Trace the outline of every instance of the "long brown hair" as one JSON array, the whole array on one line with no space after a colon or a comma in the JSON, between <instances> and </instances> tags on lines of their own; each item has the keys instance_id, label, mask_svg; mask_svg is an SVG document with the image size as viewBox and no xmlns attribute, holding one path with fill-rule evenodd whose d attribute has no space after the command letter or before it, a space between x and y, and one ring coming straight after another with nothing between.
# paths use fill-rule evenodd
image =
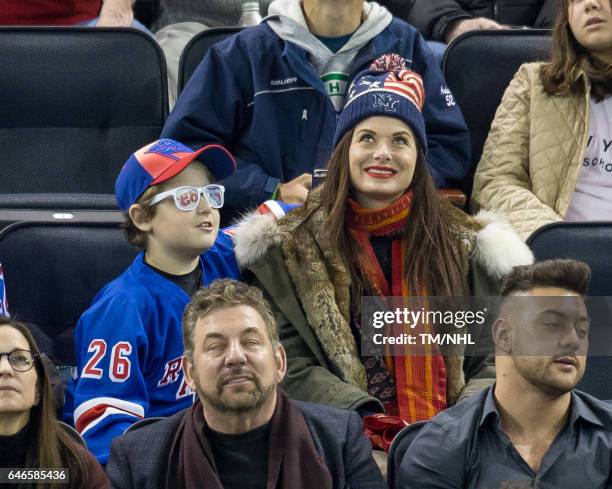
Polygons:
<instances>
[{"instance_id":1,"label":"long brown hair","mask_svg":"<svg viewBox=\"0 0 612 489\"><path fill-rule=\"evenodd\" d=\"M437 195L435 186L428 170L424 153L419 150L412 182L410 187L413 191L412 206L402 234L409 237L408 248L403 266L404 272L409 278L408 282L413 288L409 293L415 296L420 295L420 287L425 285L428 295L462 295L462 280L460 269L459 245L451 234L449 219L442 209L440 199ZM331 157L321 198L322 206L326 213L325 231L328 244L338 250L344 260L352 279L351 299L354 306L358 304L366 283L357 266L358 246L352 237L345 222L345 215L348 207L347 198L352 195L349 164L349 153L353 131L349 131L340 141Z\"/></svg>"},{"instance_id":2,"label":"long brown hair","mask_svg":"<svg viewBox=\"0 0 612 489\"><path fill-rule=\"evenodd\" d=\"M591 94L599 102L612 93L612 66L598 59L577 41L571 29L569 22L569 0L560 0L558 8L558 12L552 36L552 57L550 62L542 67L541 78L544 89L549 95L567 95L584 93L584 84L578 77L581 68L592 83ZM609 1L612 7L612 0Z\"/></svg>"},{"instance_id":3,"label":"long brown hair","mask_svg":"<svg viewBox=\"0 0 612 489\"><path fill-rule=\"evenodd\" d=\"M31 439L26 451L26 468L69 468L70 487L86 487L88 478L87 463L82 451L58 423L56 419L56 408L50 385L48 374L40 359L41 353L30 331L23 323L0 316L0 327L10 327L16 329L26 338L30 349L35 355L35 368L38 376L37 387L39 402L30 409ZM41 483L36 485L37 489L51 489L57 485Z\"/></svg>"}]
</instances>

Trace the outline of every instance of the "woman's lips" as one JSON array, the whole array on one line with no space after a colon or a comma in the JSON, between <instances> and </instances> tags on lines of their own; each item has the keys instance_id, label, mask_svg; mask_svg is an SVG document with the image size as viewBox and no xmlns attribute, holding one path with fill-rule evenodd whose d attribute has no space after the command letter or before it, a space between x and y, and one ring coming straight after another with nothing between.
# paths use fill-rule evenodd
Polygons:
<instances>
[{"instance_id":1,"label":"woman's lips","mask_svg":"<svg viewBox=\"0 0 612 489\"><path fill-rule=\"evenodd\" d=\"M373 167L368 167L364 169L365 173L369 176L373 178L382 179L386 179L394 177L398 172L394 169L389 167L375 166L371 166Z\"/></svg>"},{"instance_id":2,"label":"woman's lips","mask_svg":"<svg viewBox=\"0 0 612 489\"><path fill-rule=\"evenodd\" d=\"M593 26L597 26L604 23L604 20L600 18L591 18L584 24L585 28L591 27Z\"/></svg>"}]
</instances>

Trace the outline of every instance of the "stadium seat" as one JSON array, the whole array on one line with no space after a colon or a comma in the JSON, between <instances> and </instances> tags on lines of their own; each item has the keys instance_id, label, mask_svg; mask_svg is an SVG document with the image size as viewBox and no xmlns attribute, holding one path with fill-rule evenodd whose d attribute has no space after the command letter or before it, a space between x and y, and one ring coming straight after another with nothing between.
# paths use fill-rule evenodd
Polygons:
<instances>
[{"instance_id":1,"label":"stadium seat","mask_svg":"<svg viewBox=\"0 0 612 489\"><path fill-rule=\"evenodd\" d=\"M471 136L471 170L462 189L470 196L475 169L478 163L495 114L506 88L522 63L543 60L549 58L550 46L550 30L525 30L474 31L463 34L453 41L446 49L442 65L445 78L451 91L465 118Z\"/></svg>"},{"instance_id":2,"label":"stadium seat","mask_svg":"<svg viewBox=\"0 0 612 489\"><path fill-rule=\"evenodd\" d=\"M394 439L389 450L387 470L387 484L390 489L396 489L395 476L401 464L401 462L405 454L423 426L428 422L426 421L417 421L407 426L398 433Z\"/></svg>"},{"instance_id":3,"label":"stadium seat","mask_svg":"<svg viewBox=\"0 0 612 489\"><path fill-rule=\"evenodd\" d=\"M73 441L83 448L87 449L87 446L84 440L77 430L73 427L62 421L58 419L57 421L60 426L70 437Z\"/></svg>"},{"instance_id":4,"label":"stadium seat","mask_svg":"<svg viewBox=\"0 0 612 489\"><path fill-rule=\"evenodd\" d=\"M117 209L113 196L115 179L126 158L136 149L158 138L168 112L167 85L163 53L153 38L138 30L126 28L1 27L0 32L0 60L4 70L0 79L0 156L0 222L3 218L1 211L44 209L66 210L83 209Z\"/></svg>"},{"instance_id":5,"label":"stadium seat","mask_svg":"<svg viewBox=\"0 0 612 489\"><path fill-rule=\"evenodd\" d=\"M612 222L560 222L544 226L532 234L527 241L534 253L537 260L560 258L569 258L584 261L591 267L592 275L589 297L612 297L612 230ZM610 326L611 331L592 328L590 340L591 350L596 346L596 356L589 356L585 374L578 388L603 400L612 400L612 356L604 356L603 352L612 348L609 340L612 335L612 325L604 320L604 327ZM591 317L610 318L609 300L605 299L595 299L590 306ZM610 343L601 346L602 341Z\"/></svg>"},{"instance_id":6,"label":"stadium seat","mask_svg":"<svg viewBox=\"0 0 612 489\"><path fill-rule=\"evenodd\" d=\"M178 93L180 93L193 73L200 63L210 47L214 44L227 38L241 30L241 28L214 28L203 31L192 38L182 52L179 67Z\"/></svg>"},{"instance_id":7,"label":"stadium seat","mask_svg":"<svg viewBox=\"0 0 612 489\"><path fill-rule=\"evenodd\" d=\"M145 418L138 421L134 423L127 428L124 433L132 432L133 431L140 428L157 422L167 418L161 417L152 417L148 418Z\"/></svg>"},{"instance_id":8,"label":"stadium seat","mask_svg":"<svg viewBox=\"0 0 612 489\"><path fill-rule=\"evenodd\" d=\"M0 233L0 262L3 268L9 308L12 317L29 325L41 350L49 355L58 366L69 366L75 364L72 333L78 319L100 289L127 268L137 253L136 249L129 245L122 231L116 223L84 223L76 224L22 222L11 225Z\"/></svg>"}]
</instances>

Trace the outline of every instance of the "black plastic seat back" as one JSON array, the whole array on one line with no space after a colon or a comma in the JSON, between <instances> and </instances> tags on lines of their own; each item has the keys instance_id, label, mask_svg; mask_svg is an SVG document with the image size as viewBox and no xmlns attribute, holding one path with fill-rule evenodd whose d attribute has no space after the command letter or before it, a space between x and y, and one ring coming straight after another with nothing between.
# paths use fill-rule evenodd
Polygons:
<instances>
[{"instance_id":1,"label":"black plastic seat back","mask_svg":"<svg viewBox=\"0 0 612 489\"><path fill-rule=\"evenodd\" d=\"M4 272L6 290L11 316L29 324L42 351L48 354L59 365L74 365L72 333L80 316L87 308L96 294L110 281L122 273L130 264L137 253L137 249L128 244L123 231L115 224L93 223L89 224L17 223L0 232L0 259Z\"/></svg>"},{"instance_id":2,"label":"black plastic seat back","mask_svg":"<svg viewBox=\"0 0 612 489\"><path fill-rule=\"evenodd\" d=\"M87 449L86 443L80 434L75 428L64 422L58 419L59 426L69 435L71 439L83 448Z\"/></svg>"},{"instance_id":3,"label":"black plastic seat back","mask_svg":"<svg viewBox=\"0 0 612 489\"><path fill-rule=\"evenodd\" d=\"M0 204L2 208L2 194L71 194L113 194L116 176L126 159L133 151L158 138L168 112L168 100L165 61L161 50L152 37L134 29L124 28L2 27L0 31L0 58L2 69L0 80ZM46 207L45 198L29 204L27 197L20 207Z\"/></svg>"},{"instance_id":4,"label":"black plastic seat back","mask_svg":"<svg viewBox=\"0 0 612 489\"><path fill-rule=\"evenodd\" d=\"M549 59L551 30L501 30L499 31L472 31L460 36L449 45L445 53L442 66L445 78L465 118L471 136L471 169L463 190L469 195L471 191L473 176L497 109L504 93L517 70L524 63Z\"/></svg>"},{"instance_id":5,"label":"black plastic seat back","mask_svg":"<svg viewBox=\"0 0 612 489\"><path fill-rule=\"evenodd\" d=\"M179 67L178 92L180 93L183 89L211 46L233 35L241 30L241 28L234 27L230 28L215 28L206 30L199 33L191 39L182 52Z\"/></svg>"},{"instance_id":6,"label":"black plastic seat back","mask_svg":"<svg viewBox=\"0 0 612 489\"><path fill-rule=\"evenodd\" d=\"M591 267L592 277L589 292L589 296L612 296L612 222L560 222L544 226L533 233L527 241L535 256L538 261L557 258L569 258L584 261Z\"/></svg>"},{"instance_id":7,"label":"black plastic seat back","mask_svg":"<svg viewBox=\"0 0 612 489\"><path fill-rule=\"evenodd\" d=\"M589 289L589 296L612 297L612 222L584 222L576 223L562 222L547 225L539 229L530 236L527 243L533 251L538 261L557 258L569 258L584 261L591 267L592 277ZM604 400L612 400L612 356L593 356L587 358L587 366L585 374L578 388ZM598 299L597 307L605 307L605 303ZM605 334L606 339L612 337L612 332ZM604 311L609 314L610 301L608 299L608 311ZM600 344L598 350L602 349Z\"/></svg>"},{"instance_id":8,"label":"black plastic seat back","mask_svg":"<svg viewBox=\"0 0 612 489\"><path fill-rule=\"evenodd\" d=\"M426 421L418 421L407 426L397 434L392 443L388 454L387 475L387 484L390 489L394 489L398 486L395 481L397 472L401 464L401 462L405 454L423 426L428 422Z\"/></svg>"},{"instance_id":9,"label":"black plastic seat back","mask_svg":"<svg viewBox=\"0 0 612 489\"><path fill-rule=\"evenodd\" d=\"M147 426L155 423L162 420L167 419L164 417L151 417L149 418L145 418L141 419L134 423L129 426L126 429L124 433L128 433L136 430L145 426Z\"/></svg>"}]
</instances>

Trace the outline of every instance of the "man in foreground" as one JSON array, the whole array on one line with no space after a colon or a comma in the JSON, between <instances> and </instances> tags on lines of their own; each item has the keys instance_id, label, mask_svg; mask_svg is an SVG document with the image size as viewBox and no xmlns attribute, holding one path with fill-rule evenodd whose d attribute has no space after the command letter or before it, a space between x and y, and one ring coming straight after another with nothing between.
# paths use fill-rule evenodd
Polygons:
<instances>
[{"instance_id":1,"label":"man in foreground","mask_svg":"<svg viewBox=\"0 0 612 489\"><path fill-rule=\"evenodd\" d=\"M107 470L114 488L185 488L236 489L265 487L303 489L361 488L366 489L386 488L385 483L372 457L370 444L363 434L362 421L356 413L318 405L291 401L278 387L286 372L286 359L275 322L267 303L258 289L233 280L220 280L195 294L183 317L184 367L187 383L199 395L199 400L190 408L149 426L143 427L114 440Z\"/></svg>"}]
</instances>

